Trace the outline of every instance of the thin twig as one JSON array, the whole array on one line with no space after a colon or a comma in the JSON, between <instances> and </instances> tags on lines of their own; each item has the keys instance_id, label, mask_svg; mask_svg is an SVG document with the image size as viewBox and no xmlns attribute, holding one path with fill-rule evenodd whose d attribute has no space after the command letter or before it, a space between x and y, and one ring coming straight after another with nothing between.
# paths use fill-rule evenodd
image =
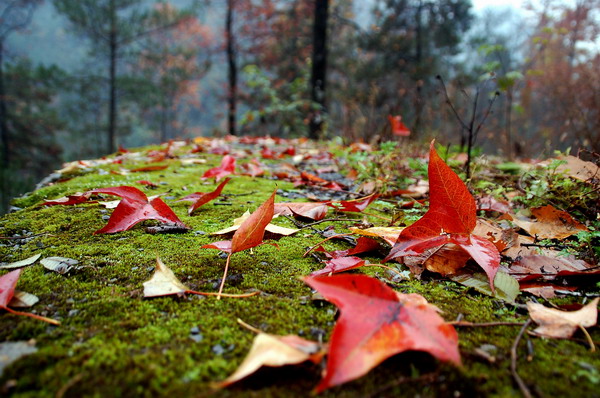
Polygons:
<instances>
[{"instance_id":1,"label":"thin twig","mask_svg":"<svg viewBox=\"0 0 600 398\"><path fill-rule=\"evenodd\" d=\"M525 331L532 321L533 320L529 319L523 325L518 334L511 348L511 373L515 381L518 385L521 392L525 398L533 398L529 390L529 389L518 374L517 371L517 363L518 355L517 353L518 345Z\"/></svg>"},{"instance_id":2,"label":"thin twig","mask_svg":"<svg viewBox=\"0 0 600 398\"><path fill-rule=\"evenodd\" d=\"M60 322L56 320L38 315L36 314L18 311L16 311L10 308L6 307L0 307L11 313L15 315L20 315L30 317L36 319L55 325L60 325Z\"/></svg>"},{"instance_id":3,"label":"thin twig","mask_svg":"<svg viewBox=\"0 0 600 398\"><path fill-rule=\"evenodd\" d=\"M242 326L253 332L258 334L263 333L261 330L253 326L248 324L239 318L237 318L237 322Z\"/></svg>"},{"instance_id":4,"label":"thin twig","mask_svg":"<svg viewBox=\"0 0 600 398\"><path fill-rule=\"evenodd\" d=\"M313 222L299 226L300 229L308 228L321 223L328 222L330 222L357 221L355 220L344 218L330 218L328 219L324 219Z\"/></svg>"}]
</instances>

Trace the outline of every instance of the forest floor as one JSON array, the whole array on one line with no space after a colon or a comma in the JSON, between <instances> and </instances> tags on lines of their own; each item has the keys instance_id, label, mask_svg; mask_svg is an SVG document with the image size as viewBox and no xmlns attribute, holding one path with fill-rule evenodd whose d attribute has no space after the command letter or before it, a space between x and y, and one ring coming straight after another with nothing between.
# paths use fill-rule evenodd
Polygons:
<instances>
[{"instance_id":1,"label":"forest floor","mask_svg":"<svg viewBox=\"0 0 600 398\"><path fill-rule=\"evenodd\" d=\"M369 264L381 264L401 228L418 220L428 210L427 148L387 143L377 150L361 143L344 148L332 142L245 138L237 139L202 139L127 150L102 159L74 162L49 176L35 191L13 201L14 211L0 218L0 279L15 269L22 269L16 288L39 297L37 304L18 310L59 321L58 325L4 311L7 287L0 282L0 395L13 397L162 396L269 397L309 396L322 377L323 363L306 362L282 367L266 367L222 389L215 385L233 373L247 355L256 334L237 320L272 335L296 335L319 343L328 342L337 319L337 309L299 278L323 268L325 258L319 250L307 251L320 245L327 251L351 249L360 235L371 234L380 246L374 251L358 255L366 263L346 274L367 274L401 293L417 293L439 308L441 317L456 329L462 365L445 362L425 352L407 351L391 357L362 376L319 393L324 397L360 397L519 396L600 397L600 357L593 347L600 342L595 307L570 338L540 338L526 304L534 302L566 311L576 311L600 295L598 193L600 177L596 165L563 155L542 162L508 162L488 156L476 156L467 185L477 201L479 221L475 233L495 241L502 255L501 274L509 281L492 292L470 259L455 260L451 251L424 265L388 261L385 268ZM276 242L233 254L224 287L225 295L245 295L249 297L217 297L183 293L148 298L145 284L157 270L157 256L189 290L214 293L218 291L228 254L200 247L226 238L212 234L228 227L247 210L254 212L276 190L276 203L329 201L332 206L324 216L291 214L274 217L272 224L297 231L264 235L267 242ZM118 197L104 193L81 199L81 192L117 186L134 186L149 196L158 195L190 229L162 228L157 220L146 220L125 231L93 234L108 224ZM195 192L209 193L217 187L216 178L201 179L209 169L219 166L226 154L237 161L234 174L224 164L218 177L231 177L219 197L188 214L189 202L176 201ZM439 147L440 156L463 178L464 155ZM67 196L82 203L68 205L41 204ZM373 193L381 194L372 203L359 200ZM31 265L13 264L26 258ZM454 263L452 270L437 266Z\"/></svg>"}]
</instances>

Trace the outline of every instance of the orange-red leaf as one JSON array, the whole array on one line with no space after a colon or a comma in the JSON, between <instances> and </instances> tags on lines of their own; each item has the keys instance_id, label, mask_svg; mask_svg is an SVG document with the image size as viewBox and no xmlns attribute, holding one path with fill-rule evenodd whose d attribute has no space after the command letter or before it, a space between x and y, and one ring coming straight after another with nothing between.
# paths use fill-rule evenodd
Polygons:
<instances>
[{"instance_id":1,"label":"orange-red leaf","mask_svg":"<svg viewBox=\"0 0 600 398\"><path fill-rule=\"evenodd\" d=\"M222 159L220 166L210 169L205 172L202 177L204 179L215 177L217 182L224 177L231 174L235 172L236 162L235 158L230 155L225 155Z\"/></svg>"},{"instance_id":2,"label":"orange-red leaf","mask_svg":"<svg viewBox=\"0 0 600 398\"><path fill-rule=\"evenodd\" d=\"M104 193L122 197L123 198L113 212L107 224L102 228L94 232L94 234L107 233L114 233L128 230L141 221L153 219L164 223L173 224L183 229L188 228L177 216L166 203L157 197L150 201L148 199L144 193L136 188L128 186L115 187L92 190L91 193Z\"/></svg>"},{"instance_id":3,"label":"orange-red leaf","mask_svg":"<svg viewBox=\"0 0 600 398\"><path fill-rule=\"evenodd\" d=\"M456 331L437 314L435 307L431 306L420 296L399 294L378 280L364 275L338 275L334 276L304 277L304 281L340 309L341 314L332 333L326 371L322 380L316 388L318 392L362 376L387 358L404 351L411 350L425 351L441 360L460 364L460 356L458 348L458 337Z\"/></svg>"},{"instance_id":4,"label":"orange-red leaf","mask_svg":"<svg viewBox=\"0 0 600 398\"><path fill-rule=\"evenodd\" d=\"M242 223L233 236L231 247L231 253L239 252L256 246L262 243L266 226L269 224L273 217L274 213L274 200L276 192L275 190L270 197L254 212Z\"/></svg>"},{"instance_id":5,"label":"orange-red leaf","mask_svg":"<svg viewBox=\"0 0 600 398\"><path fill-rule=\"evenodd\" d=\"M208 193L204 193L198 192L188 195L178 201L195 201L188 210L188 215L191 215L196 209L205 204L215 199L220 196L222 191L224 187L231 179L227 178L213 191Z\"/></svg>"}]
</instances>

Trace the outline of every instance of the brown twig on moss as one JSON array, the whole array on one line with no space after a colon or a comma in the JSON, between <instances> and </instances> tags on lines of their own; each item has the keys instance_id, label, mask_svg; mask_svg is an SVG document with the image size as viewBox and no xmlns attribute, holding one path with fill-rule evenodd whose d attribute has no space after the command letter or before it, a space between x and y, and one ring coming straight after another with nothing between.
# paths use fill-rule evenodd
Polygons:
<instances>
[{"instance_id":1,"label":"brown twig on moss","mask_svg":"<svg viewBox=\"0 0 600 398\"><path fill-rule=\"evenodd\" d=\"M523 381L519 375L517 371L517 363L518 355L517 353L518 345L524 333L527 328L532 322L531 318L523 325L514 341L510 351L511 355L511 373L513 378L519 387L521 392L525 398L531 398L532 396L527 385Z\"/></svg>"}]
</instances>

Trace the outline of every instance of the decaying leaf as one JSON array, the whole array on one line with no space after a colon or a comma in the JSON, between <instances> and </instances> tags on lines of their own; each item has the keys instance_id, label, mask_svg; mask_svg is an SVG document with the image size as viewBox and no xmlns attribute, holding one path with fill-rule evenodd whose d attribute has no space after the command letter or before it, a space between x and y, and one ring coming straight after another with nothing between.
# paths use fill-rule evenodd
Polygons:
<instances>
[{"instance_id":1,"label":"decaying leaf","mask_svg":"<svg viewBox=\"0 0 600 398\"><path fill-rule=\"evenodd\" d=\"M570 312L555 309L546 307L538 303L529 302L527 305L531 319L540 326L533 331L545 337L558 338L570 338L578 328L582 328L594 326L597 322L598 309L598 305L600 298L596 298L579 310Z\"/></svg>"},{"instance_id":2,"label":"decaying leaf","mask_svg":"<svg viewBox=\"0 0 600 398\"><path fill-rule=\"evenodd\" d=\"M41 204L42 206L65 205L73 205L83 203L88 201L91 195L91 192L86 192L82 193L78 191L77 193L56 199L47 201Z\"/></svg>"},{"instance_id":3,"label":"decaying leaf","mask_svg":"<svg viewBox=\"0 0 600 398\"><path fill-rule=\"evenodd\" d=\"M562 172L571 177L578 180L591 183L595 183L600 180L600 168L592 162L582 160L574 156L562 156L557 159L567 162L564 164L559 165L556 169L557 171ZM549 164L551 160L548 160L542 164Z\"/></svg>"},{"instance_id":4,"label":"decaying leaf","mask_svg":"<svg viewBox=\"0 0 600 398\"><path fill-rule=\"evenodd\" d=\"M156 261L156 267L153 275L150 280L143 283L144 289L144 297L155 297L176 294L182 294L189 290L190 290L187 286L180 282L178 278L174 274L170 268L168 268L157 256Z\"/></svg>"},{"instance_id":5,"label":"decaying leaf","mask_svg":"<svg viewBox=\"0 0 600 398\"><path fill-rule=\"evenodd\" d=\"M588 231L587 227L571 217L568 213L557 209L550 205L530 209L534 219L531 219L521 215L511 215L513 222L533 237L540 239L563 239L568 237L581 231Z\"/></svg>"},{"instance_id":6,"label":"decaying leaf","mask_svg":"<svg viewBox=\"0 0 600 398\"><path fill-rule=\"evenodd\" d=\"M0 265L0 269L8 269L19 268L34 264L40 257L42 253L38 253L38 254L32 256L26 259L14 262L8 263L1 263Z\"/></svg>"},{"instance_id":7,"label":"decaying leaf","mask_svg":"<svg viewBox=\"0 0 600 398\"><path fill-rule=\"evenodd\" d=\"M60 274L64 274L70 271L75 266L79 263L77 260L68 258L60 257L49 257L41 260L40 263L48 270L56 272Z\"/></svg>"},{"instance_id":8,"label":"decaying leaf","mask_svg":"<svg viewBox=\"0 0 600 398\"><path fill-rule=\"evenodd\" d=\"M495 274L494 283L495 289L493 293L491 290L486 275L481 273L470 274L464 273L450 276L450 279L465 286L470 287L480 292L489 296L495 297L508 302L513 303L520 292L519 284L512 276L500 271Z\"/></svg>"},{"instance_id":9,"label":"decaying leaf","mask_svg":"<svg viewBox=\"0 0 600 398\"><path fill-rule=\"evenodd\" d=\"M325 218L329 208L325 203L319 202L316 203L306 202L293 203L275 203L274 208L274 215L290 215L301 218L304 218L317 221Z\"/></svg>"},{"instance_id":10,"label":"decaying leaf","mask_svg":"<svg viewBox=\"0 0 600 398\"><path fill-rule=\"evenodd\" d=\"M456 331L439 316L435 308L409 295L398 294L386 285L376 279L363 275L342 274L330 276L304 277L304 281L340 309L341 313L332 333L326 370L323 379L316 388L316 393L362 376L387 358L407 350L425 351L442 360L460 364L460 357L458 349L458 337Z\"/></svg>"},{"instance_id":11,"label":"decaying leaf","mask_svg":"<svg viewBox=\"0 0 600 398\"><path fill-rule=\"evenodd\" d=\"M298 364L307 361L311 361L315 363L319 363L324 354L323 348L318 342L310 341L294 335L281 336L277 336L261 332L256 335L251 348L246 357L235 372L225 380L219 384L219 387L225 387L242 379L252 374L263 366L278 367L288 365Z\"/></svg>"}]
</instances>

